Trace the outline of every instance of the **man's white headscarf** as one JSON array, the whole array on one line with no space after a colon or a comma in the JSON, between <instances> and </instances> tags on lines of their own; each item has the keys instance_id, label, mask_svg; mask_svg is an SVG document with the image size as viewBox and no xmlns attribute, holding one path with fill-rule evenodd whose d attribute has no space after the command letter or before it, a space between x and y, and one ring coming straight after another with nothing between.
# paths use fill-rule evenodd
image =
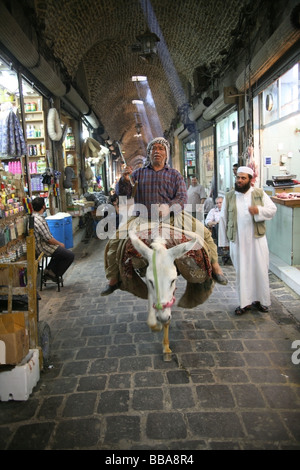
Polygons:
<instances>
[{"instance_id":1,"label":"man's white headscarf","mask_svg":"<svg viewBox=\"0 0 300 470\"><path fill-rule=\"evenodd\" d=\"M250 167L244 166L239 166L237 170L237 174L242 173L246 173L252 176L253 178L253 171Z\"/></svg>"},{"instance_id":2,"label":"man's white headscarf","mask_svg":"<svg viewBox=\"0 0 300 470\"><path fill-rule=\"evenodd\" d=\"M158 143L164 146L166 150L167 157L166 159L166 163L168 163L170 152L170 145L168 141L164 138L162 137L159 137L155 138L151 141L149 143L147 147L147 160L150 161L150 155L152 148L155 143Z\"/></svg>"}]
</instances>

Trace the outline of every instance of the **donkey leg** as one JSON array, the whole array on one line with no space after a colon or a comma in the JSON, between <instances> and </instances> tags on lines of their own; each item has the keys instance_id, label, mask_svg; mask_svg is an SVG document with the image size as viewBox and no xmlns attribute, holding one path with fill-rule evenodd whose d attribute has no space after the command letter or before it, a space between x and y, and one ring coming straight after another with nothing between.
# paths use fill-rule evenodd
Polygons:
<instances>
[{"instance_id":1,"label":"donkey leg","mask_svg":"<svg viewBox=\"0 0 300 470\"><path fill-rule=\"evenodd\" d=\"M169 323L164 325L164 329L163 344L163 352L164 354L168 354L172 353L172 352L169 346Z\"/></svg>"}]
</instances>

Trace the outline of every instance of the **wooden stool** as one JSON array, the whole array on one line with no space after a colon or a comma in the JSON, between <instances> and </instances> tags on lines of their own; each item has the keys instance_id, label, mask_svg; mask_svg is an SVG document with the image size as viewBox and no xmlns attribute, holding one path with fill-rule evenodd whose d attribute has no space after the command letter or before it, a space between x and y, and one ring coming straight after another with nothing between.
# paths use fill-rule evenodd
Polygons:
<instances>
[{"instance_id":1,"label":"wooden stool","mask_svg":"<svg viewBox=\"0 0 300 470\"><path fill-rule=\"evenodd\" d=\"M48 268L48 264L52 258L45 255L43 255L40 262L38 267L40 274L40 291L42 291L44 285L45 288L47 284L47 281L54 283L56 283L58 288L58 292L60 292L60 287L63 287L63 278L62 276L58 277L56 281L54 281L50 279L45 279L44 276L44 270Z\"/></svg>"}]
</instances>

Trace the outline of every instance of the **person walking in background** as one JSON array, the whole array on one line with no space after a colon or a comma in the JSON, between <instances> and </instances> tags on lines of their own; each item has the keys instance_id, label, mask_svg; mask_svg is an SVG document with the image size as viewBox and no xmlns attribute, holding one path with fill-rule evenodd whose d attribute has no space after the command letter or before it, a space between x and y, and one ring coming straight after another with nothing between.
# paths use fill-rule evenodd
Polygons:
<instances>
[{"instance_id":1,"label":"person walking in background","mask_svg":"<svg viewBox=\"0 0 300 470\"><path fill-rule=\"evenodd\" d=\"M205 188L201 185L198 183L198 179L194 174L191 178L191 184L188 189L187 192L187 196L188 198L187 203L192 205L192 214L196 219L197 213L198 212L200 212L201 207L197 207L197 205L204 204L204 203L206 199L206 195Z\"/></svg>"},{"instance_id":2,"label":"person walking in background","mask_svg":"<svg viewBox=\"0 0 300 470\"><path fill-rule=\"evenodd\" d=\"M236 282L240 305L235 310L235 315L242 315L253 306L263 312L267 312L270 305L270 297L268 271L269 265L269 253L266 235L265 221L272 219L277 210L276 206L265 192L260 188L251 187L251 180L253 176L253 169L242 165L237 171L235 188L227 193L223 202L219 222L219 233L218 244L222 247L230 246L230 254L236 273Z\"/></svg>"},{"instance_id":3,"label":"person walking in background","mask_svg":"<svg viewBox=\"0 0 300 470\"><path fill-rule=\"evenodd\" d=\"M110 195L108 201L111 205L112 204L115 210L116 225L116 229L118 229L120 223L122 218L122 215L120 214L119 207L119 199L118 195L114 193L115 194Z\"/></svg>"},{"instance_id":4,"label":"person walking in background","mask_svg":"<svg viewBox=\"0 0 300 470\"><path fill-rule=\"evenodd\" d=\"M34 223L34 231L36 255L38 256L43 252L48 257L52 257L47 267L44 271L44 275L45 279L49 279L57 283L58 278L62 276L73 262L75 256L73 252L65 248L64 244L53 237L49 229L47 222L43 216L43 214L46 210L45 202L43 197L38 197L32 200Z\"/></svg>"}]
</instances>

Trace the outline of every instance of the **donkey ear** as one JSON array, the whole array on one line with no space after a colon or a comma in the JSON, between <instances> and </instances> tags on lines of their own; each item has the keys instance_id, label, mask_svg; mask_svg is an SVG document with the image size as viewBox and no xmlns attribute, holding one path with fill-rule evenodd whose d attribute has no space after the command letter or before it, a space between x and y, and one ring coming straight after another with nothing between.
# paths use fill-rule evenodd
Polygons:
<instances>
[{"instance_id":1,"label":"donkey ear","mask_svg":"<svg viewBox=\"0 0 300 470\"><path fill-rule=\"evenodd\" d=\"M152 255L152 249L147 246L143 241L139 239L134 231L129 231L129 236L134 247L141 255L149 261L151 259Z\"/></svg>"},{"instance_id":2,"label":"donkey ear","mask_svg":"<svg viewBox=\"0 0 300 470\"><path fill-rule=\"evenodd\" d=\"M193 239L189 241L175 246L167 250L173 260L180 258L182 256L189 251L193 249L193 248L196 244L198 240L197 239Z\"/></svg>"}]
</instances>

